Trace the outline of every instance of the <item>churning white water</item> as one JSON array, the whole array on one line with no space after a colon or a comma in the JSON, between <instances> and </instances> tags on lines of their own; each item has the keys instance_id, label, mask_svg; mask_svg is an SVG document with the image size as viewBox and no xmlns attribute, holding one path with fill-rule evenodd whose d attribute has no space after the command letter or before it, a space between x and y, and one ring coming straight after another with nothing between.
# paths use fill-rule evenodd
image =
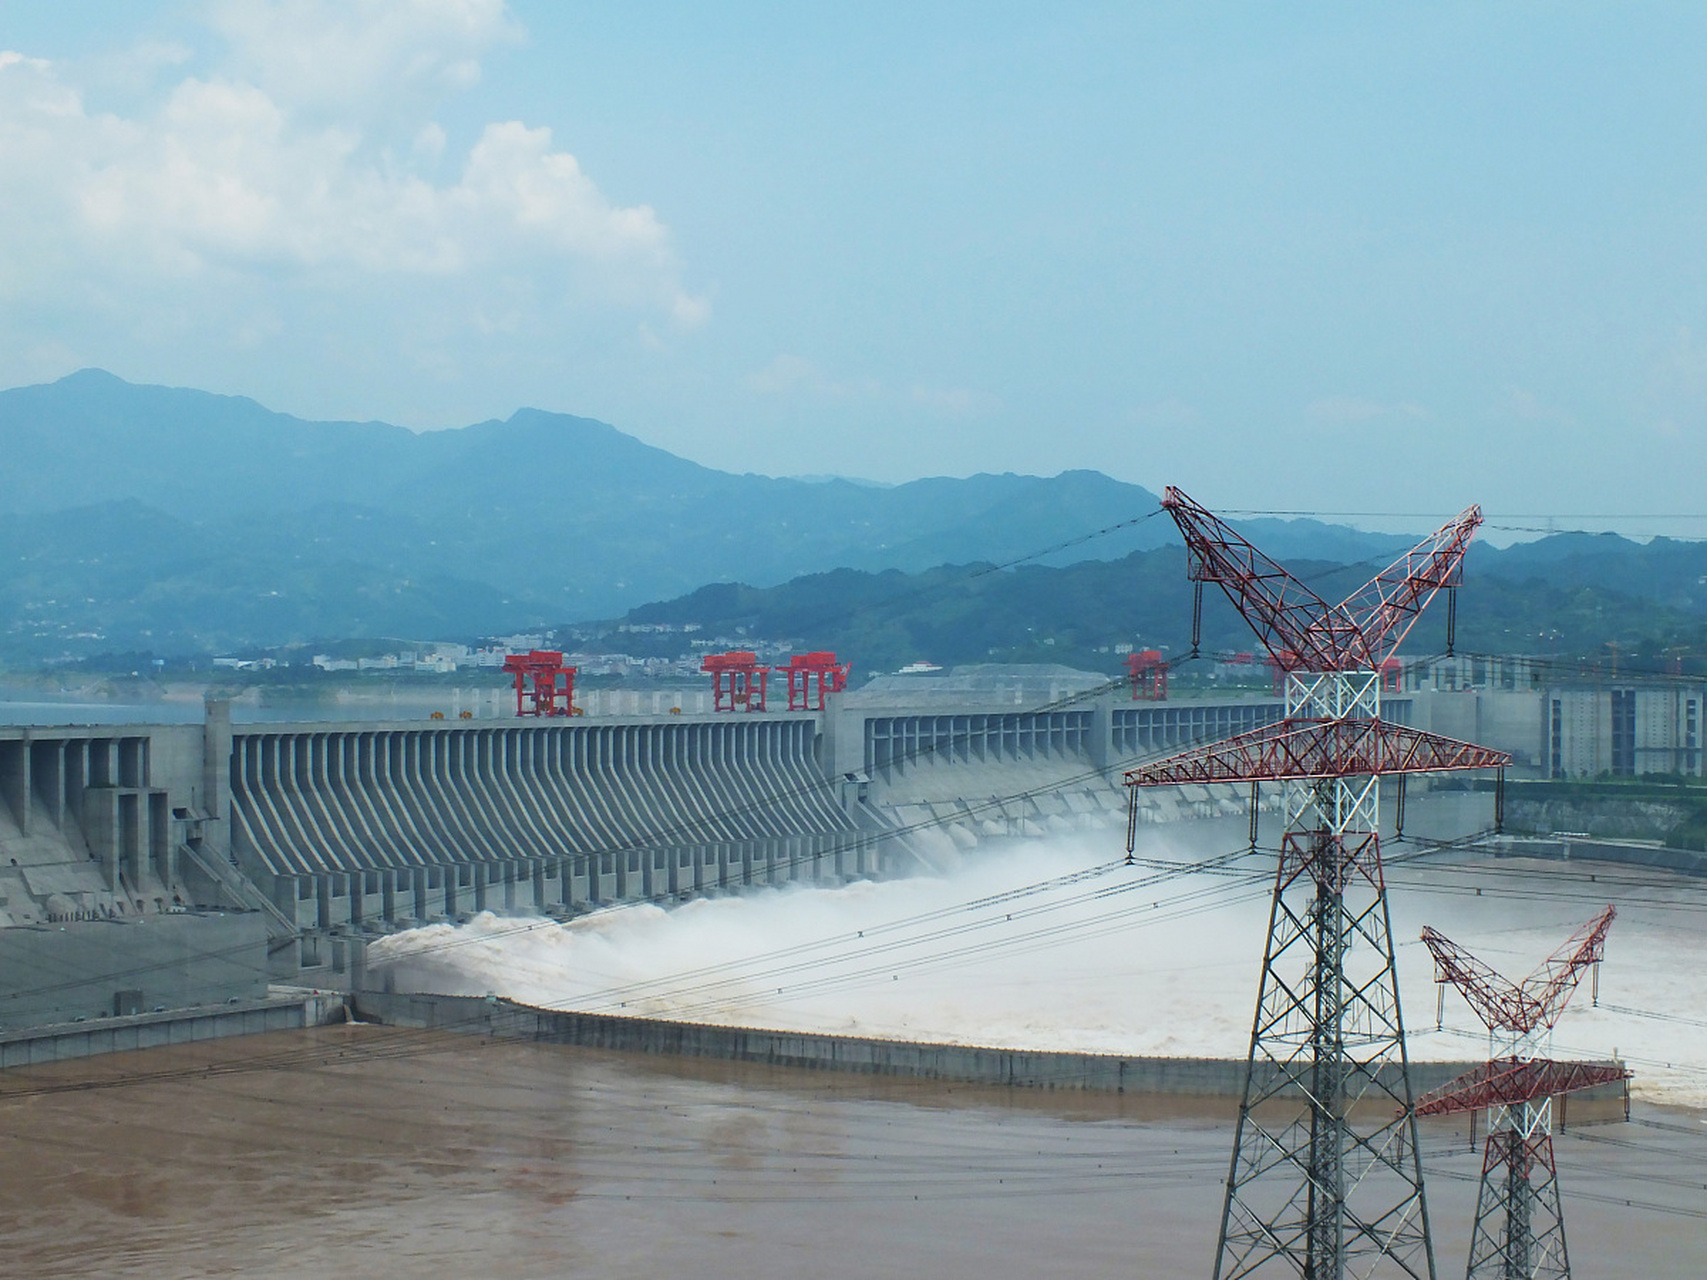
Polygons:
<instances>
[{"instance_id":1,"label":"churning white water","mask_svg":"<svg viewBox=\"0 0 1707 1280\"><path fill-rule=\"evenodd\" d=\"M1123 866L1107 840L1060 839L965 855L947 874L827 888L792 886L663 907L641 904L610 908L568 923L481 915L465 926L431 925L374 943L369 965L389 970L397 990L469 995L497 994L541 1006L785 1029L1012 1047L1149 1055L1240 1057L1247 1048L1271 888L1272 860L1237 858L1202 869L1198 857L1153 851L1150 861ZM1682 878L1579 865L1394 860L1389 881L1411 1055L1420 1059L1468 1060L1486 1056L1486 1035L1457 994L1447 993L1444 1031L1437 1031L1432 960L1417 938L1431 924L1518 980L1608 901L1618 905L1594 1008L1587 978L1557 1028L1554 1057L1606 1058L1615 1051L1637 1071L1636 1092L1653 1099L1707 1106L1707 940L1701 928L1707 891Z\"/></svg>"}]
</instances>

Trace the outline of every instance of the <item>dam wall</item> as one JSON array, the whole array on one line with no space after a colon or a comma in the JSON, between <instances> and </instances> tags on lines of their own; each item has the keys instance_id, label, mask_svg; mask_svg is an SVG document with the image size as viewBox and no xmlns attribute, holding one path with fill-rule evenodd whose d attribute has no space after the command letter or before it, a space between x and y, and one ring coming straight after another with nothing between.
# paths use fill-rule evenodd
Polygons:
<instances>
[{"instance_id":1,"label":"dam wall","mask_svg":"<svg viewBox=\"0 0 1707 1280\"><path fill-rule=\"evenodd\" d=\"M1246 695L1164 702L1134 702L1112 689L1038 680L1001 689L942 681L846 694L825 718L825 767L847 779L862 806L884 823L927 866L990 839L1035 838L1124 829L1129 801L1121 773L1144 757L1272 724L1284 713L1279 698ZM1187 786L1146 790L1136 797L1139 824L1246 814L1250 797L1235 786ZM1261 799L1266 804L1278 803L1278 793Z\"/></svg>"},{"instance_id":2,"label":"dam wall","mask_svg":"<svg viewBox=\"0 0 1707 1280\"><path fill-rule=\"evenodd\" d=\"M604 722L587 718L492 724L289 725L233 732L230 770L231 847L236 861L299 930L327 930L440 919L474 911L577 911L621 900L676 898L755 885L877 874L878 843L856 823L816 761L816 718L794 715Z\"/></svg>"},{"instance_id":3,"label":"dam wall","mask_svg":"<svg viewBox=\"0 0 1707 1280\"><path fill-rule=\"evenodd\" d=\"M186 838L199 839L213 801L205 767L207 727L196 725L107 725L39 727L0 726L0 926L130 917L161 913L189 904L180 892L179 847Z\"/></svg>"},{"instance_id":4,"label":"dam wall","mask_svg":"<svg viewBox=\"0 0 1707 1280\"><path fill-rule=\"evenodd\" d=\"M1145 756L1263 726L1281 715L1279 700L1245 693L1140 704L1077 673L1078 680L991 686L937 681L843 693L821 711L459 720L324 721L233 725L228 702L209 701L203 724L0 725L0 927L143 919L204 911L253 914L265 930L273 978L339 986L358 957L361 937L482 912L572 915L614 902L675 900L797 881L832 882L939 868L986 841L1082 834L1117 843L1127 814L1121 771ZM1140 793L1139 823L1244 816L1251 797L1235 786L1183 786ZM1265 806L1280 802L1274 788L1258 797Z\"/></svg>"},{"instance_id":5,"label":"dam wall","mask_svg":"<svg viewBox=\"0 0 1707 1280\"><path fill-rule=\"evenodd\" d=\"M263 922L253 913L196 912L26 925L0 930L0 1032L53 1023L80 1022L181 1007L266 998L268 981L268 939Z\"/></svg>"}]
</instances>

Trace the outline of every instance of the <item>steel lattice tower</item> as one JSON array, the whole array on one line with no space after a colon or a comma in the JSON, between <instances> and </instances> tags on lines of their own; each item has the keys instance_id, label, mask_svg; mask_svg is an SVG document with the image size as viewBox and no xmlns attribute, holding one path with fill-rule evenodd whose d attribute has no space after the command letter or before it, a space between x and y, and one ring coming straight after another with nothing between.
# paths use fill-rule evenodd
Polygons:
<instances>
[{"instance_id":1,"label":"steel lattice tower","mask_svg":"<svg viewBox=\"0 0 1707 1280\"><path fill-rule=\"evenodd\" d=\"M1549 1059L1551 1032L1585 969L1600 962L1614 910L1610 905L1577 932L1522 983L1512 983L1431 928L1422 935L1436 961L1436 982L1457 986L1490 1031L1490 1062L1418 1100L1418 1114L1449 1114L1489 1110L1489 1126L1467 1270L1468 1280L1569 1280L1570 1269L1552 1138L1552 1098L1629 1078L1629 1072L1616 1064L1559 1062Z\"/></svg>"},{"instance_id":2,"label":"steel lattice tower","mask_svg":"<svg viewBox=\"0 0 1707 1280\"><path fill-rule=\"evenodd\" d=\"M1275 725L1148 764L1125 774L1128 787L1196 782L1283 782L1286 815L1214 1275L1224 1280L1265 1272L1323 1279L1435 1275L1378 834L1380 778L1385 775L1503 767L1506 755L1380 720L1380 671L1432 595L1458 583L1465 549L1481 515L1472 507L1337 605L1330 605L1204 509L1170 486L1163 502L1185 537L1192 581L1218 584L1257 632L1286 678L1286 716Z\"/></svg>"}]
</instances>

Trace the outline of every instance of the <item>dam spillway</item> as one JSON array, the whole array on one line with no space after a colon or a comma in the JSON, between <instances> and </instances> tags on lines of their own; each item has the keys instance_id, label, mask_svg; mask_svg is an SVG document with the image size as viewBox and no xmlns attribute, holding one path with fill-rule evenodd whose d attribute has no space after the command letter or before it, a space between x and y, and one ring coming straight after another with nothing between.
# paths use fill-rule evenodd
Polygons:
<instances>
[{"instance_id":1,"label":"dam spillway","mask_svg":"<svg viewBox=\"0 0 1707 1280\"><path fill-rule=\"evenodd\" d=\"M848 692L818 712L232 723L230 703L210 700L201 724L0 725L0 924L86 932L93 954L130 935L97 926L189 912L238 912L265 926L267 954L256 963L274 979L336 985L358 938L481 912L570 915L622 901L666 902L793 882L832 883L928 870L989 839L1117 830L1126 818L1119 770L1135 756L1266 723L1280 714L1276 699L1247 694L1136 705L1105 686L1051 684ZM1246 799L1229 788L1183 787L1143 796L1140 822L1240 814ZM126 982L100 995L65 997L63 1015L112 1013Z\"/></svg>"},{"instance_id":2,"label":"dam spillway","mask_svg":"<svg viewBox=\"0 0 1707 1280\"><path fill-rule=\"evenodd\" d=\"M232 847L239 864L262 868L274 886L274 901L307 929L451 917L470 910L541 911L806 879L872 875L874 852L815 759L816 723L810 715L706 720L357 726L315 725L233 733L231 756Z\"/></svg>"}]
</instances>

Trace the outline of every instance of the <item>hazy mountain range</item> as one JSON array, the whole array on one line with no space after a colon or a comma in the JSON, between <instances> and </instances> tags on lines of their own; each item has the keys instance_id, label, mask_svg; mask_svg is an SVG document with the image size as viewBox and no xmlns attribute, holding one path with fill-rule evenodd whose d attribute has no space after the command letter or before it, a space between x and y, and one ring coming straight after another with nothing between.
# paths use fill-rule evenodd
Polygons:
<instances>
[{"instance_id":1,"label":"hazy mountain range","mask_svg":"<svg viewBox=\"0 0 1707 1280\"><path fill-rule=\"evenodd\" d=\"M272 412L246 398L132 384L95 369L0 396L0 654L15 660L128 648L173 655L346 636L470 637L604 617L720 582L764 588L832 570L920 572L941 565L1009 562L1052 547L1034 566L1115 560L1179 544L1152 491L1093 472L924 479L888 487L838 479L781 479L718 471L669 454L597 421L524 408L505 420L422 434L384 423L310 422ZM1707 563L1697 545L1563 536L1501 552L1477 551L1481 570L1514 579L1538 578L1561 587L1606 586L1686 612L1701 612ZM1410 540L1304 520L1250 520L1241 527L1282 559L1379 561Z\"/></svg>"},{"instance_id":2,"label":"hazy mountain range","mask_svg":"<svg viewBox=\"0 0 1707 1280\"><path fill-rule=\"evenodd\" d=\"M1015 558L1155 510L1150 491L1083 470L1045 478L1009 474L925 480L889 487L839 480L792 480L726 473L691 463L593 420L531 410L457 430L419 434L383 423L309 422L269 411L248 399L128 383L93 369L48 384L0 392L0 598L6 651L22 657L113 646L171 653L339 636L463 636L608 616L721 579L766 586L834 567L920 570L943 562ZM1056 562L1120 556L1174 539L1168 521L1156 518L1061 550ZM1271 536L1295 552L1361 551L1395 541L1307 523L1276 523Z\"/></svg>"}]
</instances>

